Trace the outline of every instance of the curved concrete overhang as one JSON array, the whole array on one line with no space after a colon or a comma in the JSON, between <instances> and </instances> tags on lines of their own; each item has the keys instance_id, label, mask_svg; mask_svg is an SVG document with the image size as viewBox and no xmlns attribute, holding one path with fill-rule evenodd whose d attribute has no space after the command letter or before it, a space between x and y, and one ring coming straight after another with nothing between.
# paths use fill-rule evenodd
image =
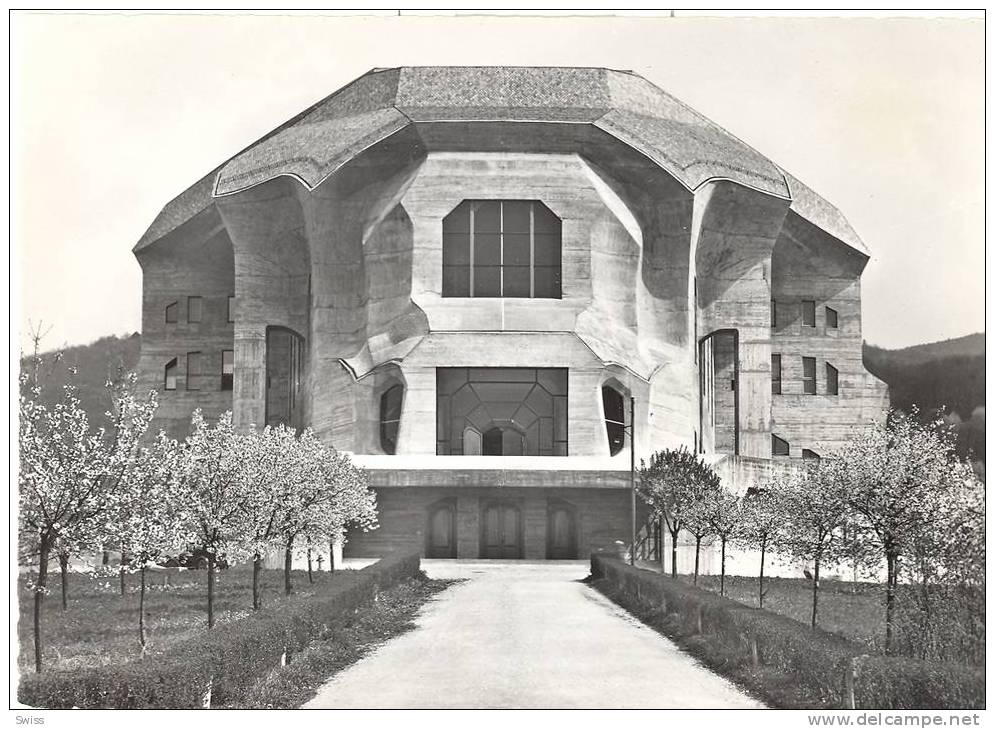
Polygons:
<instances>
[{"instance_id":1,"label":"curved concrete overhang","mask_svg":"<svg viewBox=\"0 0 995 729\"><path fill-rule=\"evenodd\" d=\"M154 242L211 204L214 198L236 194L280 176L292 177L311 192L360 155L404 130L450 125L513 124L585 128L602 132L651 162L691 193L710 182L727 181L791 202L793 211L864 254L867 249L836 209L760 153L664 91L632 72L595 68L536 67L403 67L371 71L319 102L243 150L168 204L136 246L136 251Z\"/></svg>"}]
</instances>

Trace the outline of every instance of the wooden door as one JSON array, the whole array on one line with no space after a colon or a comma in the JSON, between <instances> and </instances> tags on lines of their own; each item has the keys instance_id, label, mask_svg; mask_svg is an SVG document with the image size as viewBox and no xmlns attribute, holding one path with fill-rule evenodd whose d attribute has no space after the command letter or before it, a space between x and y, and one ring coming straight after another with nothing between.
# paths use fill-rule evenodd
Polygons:
<instances>
[{"instance_id":1,"label":"wooden door","mask_svg":"<svg viewBox=\"0 0 995 729\"><path fill-rule=\"evenodd\" d=\"M576 536L576 529L574 511L567 506L558 504L550 507L547 527L548 543L547 558L552 559L577 559Z\"/></svg>"},{"instance_id":2,"label":"wooden door","mask_svg":"<svg viewBox=\"0 0 995 729\"><path fill-rule=\"evenodd\" d=\"M428 537L426 551L426 558L456 558L455 510L452 504L442 504L432 508L429 515Z\"/></svg>"},{"instance_id":3,"label":"wooden door","mask_svg":"<svg viewBox=\"0 0 995 729\"><path fill-rule=\"evenodd\" d=\"M484 511L481 556L486 559L521 559L521 519L520 510L512 504L503 503L489 504Z\"/></svg>"}]
</instances>

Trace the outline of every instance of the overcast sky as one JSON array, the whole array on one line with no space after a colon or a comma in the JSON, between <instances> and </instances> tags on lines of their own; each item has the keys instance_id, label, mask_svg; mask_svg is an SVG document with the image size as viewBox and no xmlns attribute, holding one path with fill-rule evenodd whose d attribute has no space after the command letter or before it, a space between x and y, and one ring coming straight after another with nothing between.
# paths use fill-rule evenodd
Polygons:
<instances>
[{"instance_id":1,"label":"overcast sky","mask_svg":"<svg viewBox=\"0 0 995 729\"><path fill-rule=\"evenodd\" d=\"M544 65L599 66L633 70L685 101L784 167L840 208L873 253L862 280L864 337L873 344L895 347L964 335L984 329L984 28L982 20L864 19L504 18L44 15L21 15L12 18L12 83L15 324L41 321L53 327L43 343L46 349L140 329L141 272L130 250L164 205L201 176L279 124L371 68L404 65Z\"/></svg>"}]
</instances>

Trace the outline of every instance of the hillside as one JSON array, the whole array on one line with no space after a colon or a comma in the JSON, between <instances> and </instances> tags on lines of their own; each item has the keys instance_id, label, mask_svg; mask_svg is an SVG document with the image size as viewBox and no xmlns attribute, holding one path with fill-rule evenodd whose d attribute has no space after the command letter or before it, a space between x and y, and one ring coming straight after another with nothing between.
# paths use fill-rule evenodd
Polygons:
<instances>
[{"instance_id":1,"label":"hillside","mask_svg":"<svg viewBox=\"0 0 995 729\"><path fill-rule=\"evenodd\" d=\"M62 386L72 377L78 389L78 397L92 424L100 426L106 425L105 413L110 409L111 397L105 385L106 381L116 379L121 372L134 371L138 362L141 339L139 333L126 336L107 336L86 345L79 345L61 350L42 353L38 374L39 381L42 385L42 400L53 403L60 399ZM21 357L21 373L31 374L33 367L32 357ZM70 375L70 367L76 370L76 376Z\"/></svg>"},{"instance_id":2,"label":"hillside","mask_svg":"<svg viewBox=\"0 0 995 729\"><path fill-rule=\"evenodd\" d=\"M958 435L958 450L963 456L972 451L975 459L985 461L985 334L979 333L959 338L893 350L888 350L864 343L863 355L865 367L876 376L888 384L892 407L908 412L915 405L927 416L942 407L946 407L949 421Z\"/></svg>"}]
</instances>

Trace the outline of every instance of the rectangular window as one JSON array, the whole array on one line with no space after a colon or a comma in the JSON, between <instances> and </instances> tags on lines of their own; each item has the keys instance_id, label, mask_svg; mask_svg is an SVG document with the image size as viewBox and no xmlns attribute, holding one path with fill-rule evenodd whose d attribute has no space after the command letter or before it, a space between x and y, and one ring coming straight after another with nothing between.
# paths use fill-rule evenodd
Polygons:
<instances>
[{"instance_id":1,"label":"rectangular window","mask_svg":"<svg viewBox=\"0 0 995 729\"><path fill-rule=\"evenodd\" d=\"M816 361L814 357L802 357L803 369L803 393L815 395L817 391L816 384Z\"/></svg>"},{"instance_id":2,"label":"rectangular window","mask_svg":"<svg viewBox=\"0 0 995 729\"><path fill-rule=\"evenodd\" d=\"M568 370L559 368L437 368L437 455L568 456L568 419L567 414Z\"/></svg>"},{"instance_id":3,"label":"rectangular window","mask_svg":"<svg viewBox=\"0 0 995 729\"><path fill-rule=\"evenodd\" d=\"M781 354L771 354L772 386L772 394L782 395L781 372Z\"/></svg>"},{"instance_id":4,"label":"rectangular window","mask_svg":"<svg viewBox=\"0 0 995 729\"><path fill-rule=\"evenodd\" d=\"M235 296L227 296L227 321L232 324L235 320L234 316L235 316Z\"/></svg>"},{"instance_id":5,"label":"rectangular window","mask_svg":"<svg viewBox=\"0 0 995 729\"><path fill-rule=\"evenodd\" d=\"M825 307L826 325L827 329L838 329L838 313L835 309L828 307Z\"/></svg>"},{"instance_id":6,"label":"rectangular window","mask_svg":"<svg viewBox=\"0 0 995 729\"><path fill-rule=\"evenodd\" d=\"M198 323L202 321L202 307L203 299L199 296L190 296L188 299L188 323Z\"/></svg>"},{"instance_id":7,"label":"rectangular window","mask_svg":"<svg viewBox=\"0 0 995 729\"><path fill-rule=\"evenodd\" d=\"M807 449L802 449L802 456L803 460L816 461L820 460L821 456L813 450Z\"/></svg>"},{"instance_id":8,"label":"rectangular window","mask_svg":"<svg viewBox=\"0 0 995 729\"><path fill-rule=\"evenodd\" d=\"M188 352L187 357L186 390L197 390L201 389L202 368L202 356L201 352Z\"/></svg>"},{"instance_id":9,"label":"rectangular window","mask_svg":"<svg viewBox=\"0 0 995 729\"><path fill-rule=\"evenodd\" d=\"M176 390L177 382L177 359L174 358L165 365L164 372L164 389L168 391Z\"/></svg>"},{"instance_id":10,"label":"rectangular window","mask_svg":"<svg viewBox=\"0 0 995 729\"><path fill-rule=\"evenodd\" d=\"M839 395L838 370L833 366L827 362L825 366L826 368L826 395Z\"/></svg>"},{"instance_id":11,"label":"rectangular window","mask_svg":"<svg viewBox=\"0 0 995 729\"><path fill-rule=\"evenodd\" d=\"M443 236L442 297L561 298L561 222L542 202L525 200L465 200L443 219Z\"/></svg>"},{"instance_id":12,"label":"rectangular window","mask_svg":"<svg viewBox=\"0 0 995 729\"><path fill-rule=\"evenodd\" d=\"M234 359L234 354L233 350L222 350L222 357L221 386L221 391L231 391L233 387Z\"/></svg>"},{"instance_id":13,"label":"rectangular window","mask_svg":"<svg viewBox=\"0 0 995 729\"><path fill-rule=\"evenodd\" d=\"M804 300L801 302L802 308L802 325L808 327L814 327L816 323L815 320L815 300Z\"/></svg>"},{"instance_id":14,"label":"rectangular window","mask_svg":"<svg viewBox=\"0 0 995 729\"><path fill-rule=\"evenodd\" d=\"M785 440L777 436L772 434L772 456L790 456L790 444Z\"/></svg>"},{"instance_id":15,"label":"rectangular window","mask_svg":"<svg viewBox=\"0 0 995 729\"><path fill-rule=\"evenodd\" d=\"M772 299L770 301L770 325L772 329L777 327L777 307L776 300Z\"/></svg>"},{"instance_id":16,"label":"rectangular window","mask_svg":"<svg viewBox=\"0 0 995 729\"><path fill-rule=\"evenodd\" d=\"M165 323L177 323L178 319L178 302L172 302L165 307Z\"/></svg>"}]
</instances>

